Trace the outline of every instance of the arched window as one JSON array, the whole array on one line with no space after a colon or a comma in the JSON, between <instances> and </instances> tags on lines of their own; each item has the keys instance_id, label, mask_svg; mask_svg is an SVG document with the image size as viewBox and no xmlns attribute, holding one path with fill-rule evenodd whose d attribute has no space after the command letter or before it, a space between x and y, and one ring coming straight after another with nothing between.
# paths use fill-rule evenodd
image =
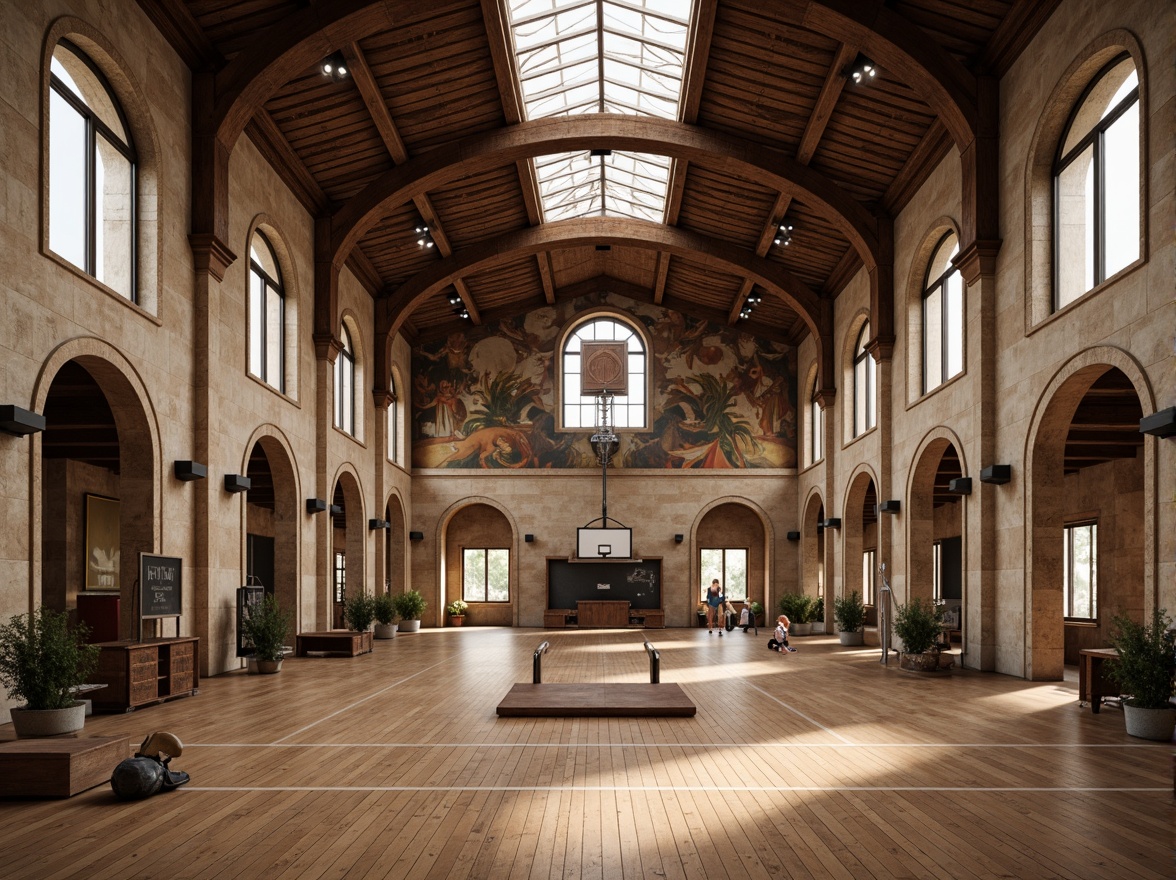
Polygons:
<instances>
[{"instance_id":1,"label":"arched window","mask_svg":"<svg viewBox=\"0 0 1176 880\"><path fill-rule=\"evenodd\" d=\"M1122 54L1107 65L1084 92L1065 129L1054 166L1054 310L1063 308L1140 257L1139 87L1137 70L1130 56Z\"/></svg>"},{"instance_id":2,"label":"arched window","mask_svg":"<svg viewBox=\"0 0 1176 880\"><path fill-rule=\"evenodd\" d=\"M809 387L809 397L806 439L806 466L820 461L823 457L824 412L817 398L817 376L815 372Z\"/></svg>"},{"instance_id":3,"label":"arched window","mask_svg":"<svg viewBox=\"0 0 1176 880\"><path fill-rule=\"evenodd\" d=\"M389 401L387 409L387 435L388 439L387 458L394 463L398 463L399 425L399 414L395 373L389 376Z\"/></svg>"},{"instance_id":4,"label":"arched window","mask_svg":"<svg viewBox=\"0 0 1176 880\"><path fill-rule=\"evenodd\" d=\"M563 427L570 429L592 428L596 425L597 416L594 397L580 395L581 345L582 341L603 340L623 341L627 343L628 363L628 396L615 396L613 411L614 428L647 429L646 386L646 354L642 337L630 325L610 316L603 316L581 323L565 340L562 356L562 405Z\"/></svg>"},{"instance_id":5,"label":"arched window","mask_svg":"<svg viewBox=\"0 0 1176 880\"><path fill-rule=\"evenodd\" d=\"M343 349L337 356L335 366L335 426L349 434L355 436L355 354L349 329L344 325L341 331Z\"/></svg>"},{"instance_id":6,"label":"arched window","mask_svg":"<svg viewBox=\"0 0 1176 880\"><path fill-rule=\"evenodd\" d=\"M854 415L853 420L853 437L858 436L876 425L876 394L877 382L876 365L873 358L866 350L866 343L869 337L870 325L867 321L860 331L854 351L853 384Z\"/></svg>"},{"instance_id":7,"label":"arched window","mask_svg":"<svg viewBox=\"0 0 1176 880\"><path fill-rule=\"evenodd\" d=\"M250 246L249 295L249 360L251 373L282 392L286 392L285 381L285 294L278 265L272 247L264 235L259 231L253 234Z\"/></svg>"},{"instance_id":8,"label":"arched window","mask_svg":"<svg viewBox=\"0 0 1176 880\"><path fill-rule=\"evenodd\" d=\"M950 262L958 252L958 238L954 232L948 232L937 245L927 269L922 298L923 340L923 393L928 392L963 371L964 361L964 286L961 274Z\"/></svg>"},{"instance_id":9,"label":"arched window","mask_svg":"<svg viewBox=\"0 0 1176 880\"><path fill-rule=\"evenodd\" d=\"M95 64L74 45L62 39L55 48L51 63L49 110L49 246L52 251L128 299L136 301L137 190L136 155L125 118L115 94Z\"/></svg>"}]
</instances>

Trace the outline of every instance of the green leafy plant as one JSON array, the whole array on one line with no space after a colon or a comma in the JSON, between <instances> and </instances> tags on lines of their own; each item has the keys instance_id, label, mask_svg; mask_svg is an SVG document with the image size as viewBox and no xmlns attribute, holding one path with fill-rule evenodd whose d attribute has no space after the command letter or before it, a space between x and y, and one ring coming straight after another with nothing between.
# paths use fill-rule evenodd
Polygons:
<instances>
[{"instance_id":1,"label":"green leafy plant","mask_svg":"<svg viewBox=\"0 0 1176 880\"><path fill-rule=\"evenodd\" d=\"M819 622L823 623L825 619L825 605L823 597L815 597L812 603L811 610L811 615L808 622Z\"/></svg>"},{"instance_id":2,"label":"green leafy plant","mask_svg":"<svg viewBox=\"0 0 1176 880\"><path fill-rule=\"evenodd\" d=\"M375 599L365 592L360 591L346 598L344 605L344 618L350 630L360 632L368 631L375 616Z\"/></svg>"},{"instance_id":3,"label":"green leafy plant","mask_svg":"<svg viewBox=\"0 0 1176 880\"><path fill-rule=\"evenodd\" d=\"M749 606L749 610L752 615L757 618L762 618L764 611L764 607L759 601L752 601Z\"/></svg>"},{"instance_id":4,"label":"green leafy plant","mask_svg":"<svg viewBox=\"0 0 1176 880\"><path fill-rule=\"evenodd\" d=\"M936 643L942 627L935 604L928 598L914 598L907 602L896 606L894 617L894 632L902 641L905 652L911 654L928 653Z\"/></svg>"},{"instance_id":5,"label":"green leafy plant","mask_svg":"<svg viewBox=\"0 0 1176 880\"><path fill-rule=\"evenodd\" d=\"M464 600L456 599L447 605L446 610L449 615L454 616L466 615L468 609L468 605Z\"/></svg>"},{"instance_id":6,"label":"green leafy plant","mask_svg":"<svg viewBox=\"0 0 1176 880\"><path fill-rule=\"evenodd\" d=\"M793 624L811 622L815 608L816 598L796 593L787 593L782 595L778 601L778 607L781 613L785 614Z\"/></svg>"},{"instance_id":7,"label":"green leafy plant","mask_svg":"<svg viewBox=\"0 0 1176 880\"><path fill-rule=\"evenodd\" d=\"M427 607L427 603L417 590L408 590L396 595L394 599L396 610L402 620L410 620L419 619Z\"/></svg>"},{"instance_id":8,"label":"green leafy plant","mask_svg":"<svg viewBox=\"0 0 1176 880\"><path fill-rule=\"evenodd\" d=\"M1115 629L1109 641L1118 652L1118 658L1108 666L1108 675L1131 697L1129 704L1135 708L1150 709L1165 709L1176 690L1176 632L1170 629L1173 620L1167 616L1165 609L1155 609L1149 624L1138 624L1123 615L1116 616L1113 621Z\"/></svg>"},{"instance_id":9,"label":"green leafy plant","mask_svg":"<svg viewBox=\"0 0 1176 880\"><path fill-rule=\"evenodd\" d=\"M285 642L288 638L291 625L291 614L281 608L276 597L272 595L265 595L260 603L246 606L242 623L245 636L252 645L254 655L258 660L277 661L283 659Z\"/></svg>"},{"instance_id":10,"label":"green leafy plant","mask_svg":"<svg viewBox=\"0 0 1176 880\"><path fill-rule=\"evenodd\" d=\"M737 394L735 389L729 386L725 378L704 373L692 376L688 381L698 384L698 393L694 392L683 380L668 390L666 408L677 404L695 410L700 414L705 439L711 443L712 449L706 458L713 458L716 451L732 465L743 467L747 465L742 446L757 452L762 448L747 422L735 411L737 404Z\"/></svg>"},{"instance_id":11,"label":"green leafy plant","mask_svg":"<svg viewBox=\"0 0 1176 880\"><path fill-rule=\"evenodd\" d=\"M28 708L36 710L70 708L76 701L73 688L85 683L97 666L100 650L97 646L84 643L88 630L83 624L70 628L67 614L41 606L34 613L14 615L0 630L0 680L12 700L24 700Z\"/></svg>"},{"instance_id":12,"label":"green leafy plant","mask_svg":"<svg viewBox=\"0 0 1176 880\"><path fill-rule=\"evenodd\" d=\"M538 389L530 379L514 373L500 373L491 378L483 377L472 393L478 401L479 411L474 412L463 425L463 432L467 435L482 428L520 425L528 409L539 402Z\"/></svg>"},{"instance_id":13,"label":"green leafy plant","mask_svg":"<svg viewBox=\"0 0 1176 880\"><path fill-rule=\"evenodd\" d=\"M865 607L859 591L854 591L848 596L835 597L834 604L834 615L838 630L844 632L857 632L862 630L865 620Z\"/></svg>"},{"instance_id":14,"label":"green leafy plant","mask_svg":"<svg viewBox=\"0 0 1176 880\"><path fill-rule=\"evenodd\" d=\"M397 615L394 597L388 591L377 595L374 599L374 606L373 611L376 622L382 625L390 625L395 622Z\"/></svg>"}]
</instances>

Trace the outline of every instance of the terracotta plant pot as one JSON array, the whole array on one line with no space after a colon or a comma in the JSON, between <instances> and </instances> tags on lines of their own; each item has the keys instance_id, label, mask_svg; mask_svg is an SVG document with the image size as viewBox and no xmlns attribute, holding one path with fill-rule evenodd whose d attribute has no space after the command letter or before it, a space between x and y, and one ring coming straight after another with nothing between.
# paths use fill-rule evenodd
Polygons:
<instances>
[{"instance_id":1,"label":"terracotta plant pot","mask_svg":"<svg viewBox=\"0 0 1176 880\"><path fill-rule=\"evenodd\" d=\"M463 626L465 617L464 615L450 615L449 619L450 621L450 625L454 627L459 627Z\"/></svg>"}]
</instances>

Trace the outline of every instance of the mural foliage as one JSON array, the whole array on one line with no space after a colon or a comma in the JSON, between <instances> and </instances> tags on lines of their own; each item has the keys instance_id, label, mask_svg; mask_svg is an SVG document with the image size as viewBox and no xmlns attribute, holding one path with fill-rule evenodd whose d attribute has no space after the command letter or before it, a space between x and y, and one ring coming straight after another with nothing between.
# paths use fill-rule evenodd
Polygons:
<instances>
[{"instance_id":1,"label":"mural foliage","mask_svg":"<svg viewBox=\"0 0 1176 880\"><path fill-rule=\"evenodd\" d=\"M796 466L796 349L609 293L561 303L416 347L412 354L413 465L422 468L586 468L599 466L588 440L592 430L557 431L558 335L574 315L603 306L621 312L642 325L652 343L648 361L651 390L648 432L620 430L621 446L613 465L623 468L778 468Z\"/></svg>"}]
</instances>

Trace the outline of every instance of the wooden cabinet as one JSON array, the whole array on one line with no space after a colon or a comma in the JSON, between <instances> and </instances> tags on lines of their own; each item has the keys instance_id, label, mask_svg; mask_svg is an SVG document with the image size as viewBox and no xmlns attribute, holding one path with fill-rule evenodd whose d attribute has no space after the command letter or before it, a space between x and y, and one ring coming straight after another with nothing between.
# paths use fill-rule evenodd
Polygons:
<instances>
[{"instance_id":1,"label":"wooden cabinet","mask_svg":"<svg viewBox=\"0 0 1176 880\"><path fill-rule=\"evenodd\" d=\"M617 628L626 628L629 624L629 612L630 602L622 600L582 600L577 603L577 613L579 626L583 628L594 627Z\"/></svg>"},{"instance_id":2,"label":"wooden cabinet","mask_svg":"<svg viewBox=\"0 0 1176 880\"><path fill-rule=\"evenodd\" d=\"M89 682L106 686L89 693L95 711L125 711L149 704L198 693L199 674L198 637L167 639L152 639L136 642L130 640L98 643L100 652L98 668Z\"/></svg>"}]
</instances>

